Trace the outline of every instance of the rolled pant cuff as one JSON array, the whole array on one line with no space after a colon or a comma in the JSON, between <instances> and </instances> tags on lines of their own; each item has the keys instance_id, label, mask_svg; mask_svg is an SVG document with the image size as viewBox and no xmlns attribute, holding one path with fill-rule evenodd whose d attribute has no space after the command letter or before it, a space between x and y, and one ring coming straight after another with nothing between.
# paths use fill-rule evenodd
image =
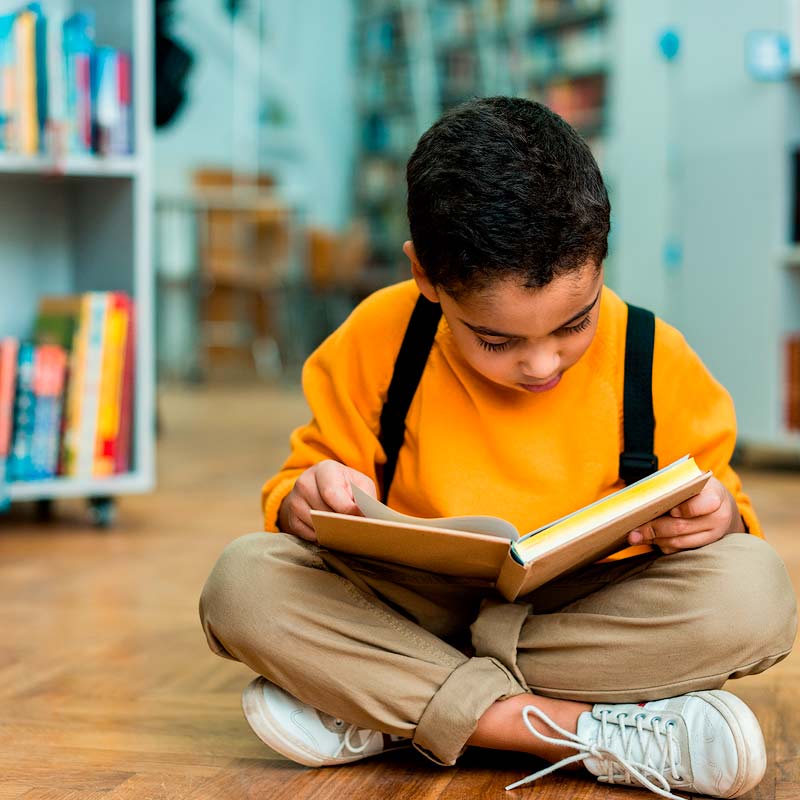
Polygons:
<instances>
[{"instance_id":1,"label":"rolled pant cuff","mask_svg":"<svg viewBox=\"0 0 800 800\"><path fill-rule=\"evenodd\" d=\"M431 760L441 765L453 765L463 752L483 713L495 702L527 691L503 665L493 658L472 658L454 670L429 702L418 723L413 740L414 747Z\"/></svg>"}]
</instances>

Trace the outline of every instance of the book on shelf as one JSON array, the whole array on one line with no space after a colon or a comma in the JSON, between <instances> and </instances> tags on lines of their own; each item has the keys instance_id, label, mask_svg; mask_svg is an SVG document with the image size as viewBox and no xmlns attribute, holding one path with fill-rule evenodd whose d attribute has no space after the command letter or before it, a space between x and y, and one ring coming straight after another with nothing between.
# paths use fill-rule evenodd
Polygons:
<instances>
[{"instance_id":1,"label":"book on shelf","mask_svg":"<svg viewBox=\"0 0 800 800\"><path fill-rule=\"evenodd\" d=\"M13 415L13 441L7 467L7 476L9 481L18 481L27 480L32 470L31 463L35 413L34 375L36 356L36 347L29 343L21 343L18 353L17 379Z\"/></svg>"},{"instance_id":2,"label":"book on shelf","mask_svg":"<svg viewBox=\"0 0 800 800\"><path fill-rule=\"evenodd\" d=\"M319 544L333 550L444 574L490 580L507 600L512 601L560 575L605 557L625 547L630 531L660 516L701 491L712 474L700 469L692 457L686 456L644 479L538 529L521 535L510 523L497 517L474 516L425 519L399 514L353 485L354 496L363 516L347 515L322 511L311 511L312 520Z\"/></svg>"},{"instance_id":3,"label":"book on shelf","mask_svg":"<svg viewBox=\"0 0 800 800\"><path fill-rule=\"evenodd\" d=\"M0 339L0 507L7 503L9 481L34 481L63 476L85 479L105 478L130 471L135 367L134 303L123 292L92 292L81 295L43 297L40 301L31 341L20 342L14 338Z\"/></svg>"},{"instance_id":4,"label":"book on shelf","mask_svg":"<svg viewBox=\"0 0 800 800\"><path fill-rule=\"evenodd\" d=\"M0 151L29 156L48 153L57 159L69 153L78 154L126 155L133 152L131 57L126 52L95 44L95 21L93 12L78 12L64 18L57 4L32 2L21 6L16 12L0 16Z\"/></svg>"},{"instance_id":5,"label":"book on shelf","mask_svg":"<svg viewBox=\"0 0 800 800\"><path fill-rule=\"evenodd\" d=\"M7 480L7 463L11 452L13 425L13 418L17 373L18 351L19 345L17 339L10 337L0 340L0 509L4 509L8 505Z\"/></svg>"}]
</instances>

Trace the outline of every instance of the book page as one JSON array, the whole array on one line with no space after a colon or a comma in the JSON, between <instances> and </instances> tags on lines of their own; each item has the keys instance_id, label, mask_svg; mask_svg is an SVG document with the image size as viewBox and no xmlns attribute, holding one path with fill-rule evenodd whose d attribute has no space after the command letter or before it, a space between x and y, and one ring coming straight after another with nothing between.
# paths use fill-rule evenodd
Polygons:
<instances>
[{"instance_id":1,"label":"book page","mask_svg":"<svg viewBox=\"0 0 800 800\"><path fill-rule=\"evenodd\" d=\"M514 542L519 539L519 534L515 527L508 522L499 518L490 516L466 516L430 519L420 518L402 514L390 508L378 500L372 497L351 482L351 489L357 505L365 517L385 521L417 525L432 528L448 529L494 536Z\"/></svg>"}]
</instances>

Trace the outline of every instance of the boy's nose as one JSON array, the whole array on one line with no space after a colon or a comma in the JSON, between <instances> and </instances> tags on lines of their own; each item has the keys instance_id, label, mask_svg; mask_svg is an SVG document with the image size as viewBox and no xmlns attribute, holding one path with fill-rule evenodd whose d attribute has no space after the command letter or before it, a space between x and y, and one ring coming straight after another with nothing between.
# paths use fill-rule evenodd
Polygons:
<instances>
[{"instance_id":1,"label":"boy's nose","mask_svg":"<svg viewBox=\"0 0 800 800\"><path fill-rule=\"evenodd\" d=\"M529 354L519 362L519 367L524 379L528 379L533 382L543 382L553 378L557 373L559 369L559 360L558 353L553 351L541 351Z\"/></svg>"}]
</instances>

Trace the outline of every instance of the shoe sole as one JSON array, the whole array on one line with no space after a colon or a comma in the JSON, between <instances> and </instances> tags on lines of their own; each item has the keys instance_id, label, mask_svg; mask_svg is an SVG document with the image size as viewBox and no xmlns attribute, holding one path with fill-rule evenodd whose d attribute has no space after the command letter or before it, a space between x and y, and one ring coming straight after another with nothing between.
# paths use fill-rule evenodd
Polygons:
<instances>
[{"instance_id":1,"label":"shoe sole","mask_svg":"<svg viewBox=\"0 0 800 800\"><path fill-rule=\"evenodd\" d=\"M736 743L739 766L734 782L725 798L734 798L746 793L760 783L766 770L767 761L763 734L757 719L751 709L741 700L729 692L722 690L709 690L689 693L700 697L714 707L726 720ZM752 742L757 742L759 746L756 753Z\"/></svg>"}]
</instances>

